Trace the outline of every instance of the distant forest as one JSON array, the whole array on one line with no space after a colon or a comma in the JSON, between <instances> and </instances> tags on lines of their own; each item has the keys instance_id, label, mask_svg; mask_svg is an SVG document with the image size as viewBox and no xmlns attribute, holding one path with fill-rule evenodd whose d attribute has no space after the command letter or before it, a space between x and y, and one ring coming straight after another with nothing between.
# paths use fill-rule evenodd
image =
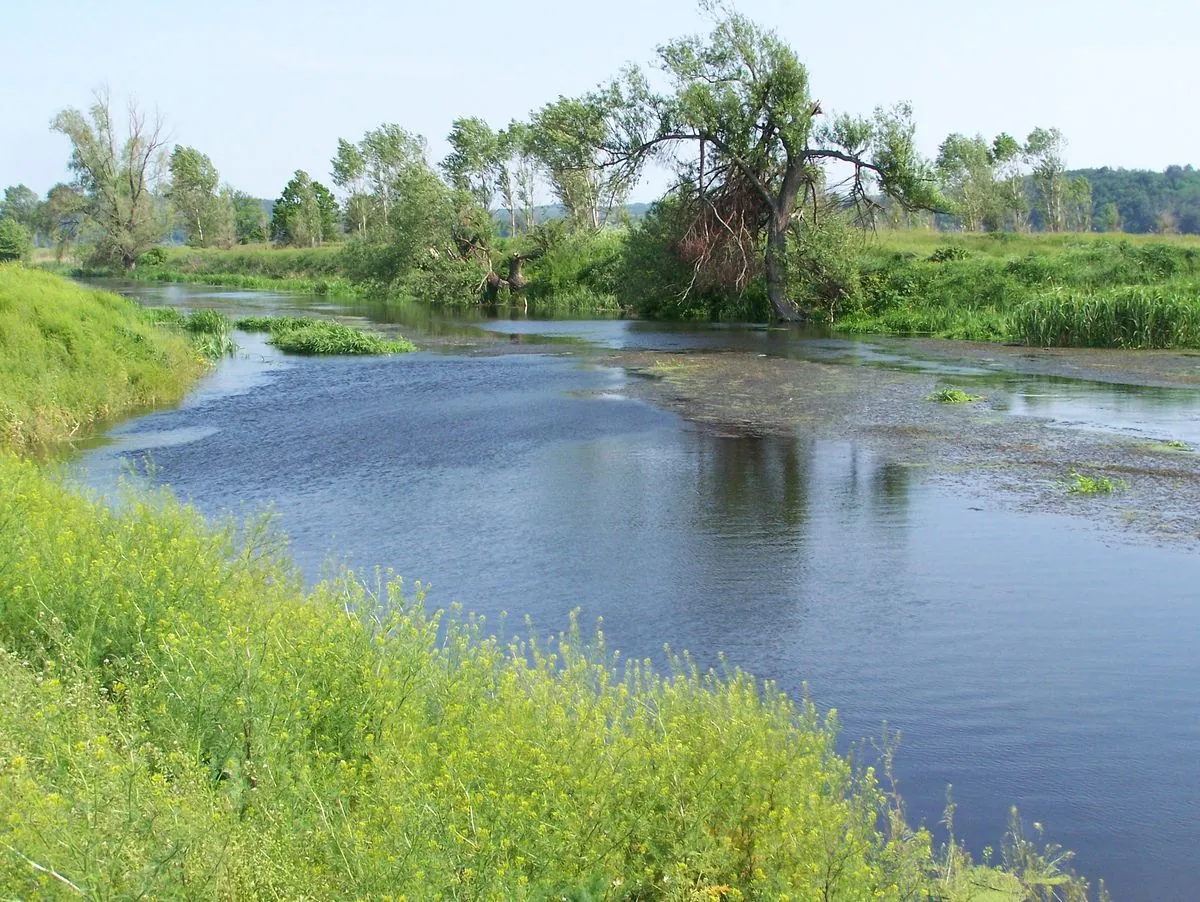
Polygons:
<instances>
[{"instance_id":1,"label":"distant forest","mask_svg":"<svg viewBox=\"0 0 1200 902\"><path fill-rule=\"evenodd\" d=\"M1162 172L1110 168L1084 169L1069 172L1070 177L1085 177L1091 185L1094 228L1099 231L1110 230L1134 233L1171 232L1200 234L1200 172L1191 165L1182 166L1174 165Z\"/></svg>"}]
</instances>

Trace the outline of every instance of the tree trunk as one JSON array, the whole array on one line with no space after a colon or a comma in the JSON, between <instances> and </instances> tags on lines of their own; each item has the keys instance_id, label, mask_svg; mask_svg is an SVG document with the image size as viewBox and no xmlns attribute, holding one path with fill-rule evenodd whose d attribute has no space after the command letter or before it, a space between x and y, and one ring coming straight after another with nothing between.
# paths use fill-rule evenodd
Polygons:
<instances>
[{"instance_id":1,"label":"tree trunk","mask_svg":"<svg viewBox=\"0 0 1200 902\"><path fill-rule=\"evenodd\" d=\"M798 311L787 295L786 250L786 240L788 217L779 215L777 211L772 211L768 219L768 232L765 256L765 270L768 298L771 304L773 315L777 321L788 322L799 320Z\"/></svg>"}]
</instances>

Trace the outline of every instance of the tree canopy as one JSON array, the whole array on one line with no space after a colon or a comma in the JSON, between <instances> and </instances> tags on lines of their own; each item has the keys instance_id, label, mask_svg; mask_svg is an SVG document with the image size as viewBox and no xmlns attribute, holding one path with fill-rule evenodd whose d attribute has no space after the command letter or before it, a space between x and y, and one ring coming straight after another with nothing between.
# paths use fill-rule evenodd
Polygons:
<instances>
[{"instance_id":1,"label":"tree canopy","mask_svg":"<svg viewBox=\"0 0 1200 902\"><path fill-rule=\"evenodd\" d=\"M877 109L872 117L828 116L810 89L808 73L793 49L775 33L737 13L721 12L710 35L680 38L658 49L659 65L672 84L670 93L654 93L641 70L630 69L607 89L603 165L634 173L653 155L674 154L683 181L692 187L698 266L732 244L749 267L761 237L765 236L763 259L768 296L776 318L792 320L799 314L787 291L786 261L789 236L811 227L819 216L822 196L830 190L861 214L869 213L876 195L883 195L906 207L934 207L941 203L930 166L914 149L911 111L906 105ZM679 158L680 147L687 147L689 156Z\"/></svg>"}]
</instances>

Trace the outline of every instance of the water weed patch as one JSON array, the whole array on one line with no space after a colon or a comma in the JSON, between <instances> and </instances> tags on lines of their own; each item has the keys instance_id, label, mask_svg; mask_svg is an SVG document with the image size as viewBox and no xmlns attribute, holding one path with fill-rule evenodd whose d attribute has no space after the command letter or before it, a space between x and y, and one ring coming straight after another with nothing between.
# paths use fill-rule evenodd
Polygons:
<instances>
[{"instance_id":1,"label":"water weed patch","mask_svg":"<svg viewBox=\"0 0 1200 902\"><path fill-rule=\"evenodd\" d=\"M258 316L241 318L234 325L243 331L269 332L268 342L287 353L314 355L387 355L414 351L417 347L404 338L391 339L335 322L304 317L275 317Z\"/></svg>"}]
</instances>

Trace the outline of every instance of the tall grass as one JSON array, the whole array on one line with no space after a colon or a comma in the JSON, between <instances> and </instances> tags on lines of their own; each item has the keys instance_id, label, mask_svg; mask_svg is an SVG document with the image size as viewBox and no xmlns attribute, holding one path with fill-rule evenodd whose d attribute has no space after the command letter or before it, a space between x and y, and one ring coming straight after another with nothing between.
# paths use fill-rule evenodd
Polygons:
<instances>
[{"instance_id":1,"label":"tall grass","mask_svg":"<svg viewBox=\"0 0 1200 902\"><path fill-rule=\"evenodd\" d=\"M860 291L844 308L837 326L845 331L883 331L975 340L1118 347L1200 347L1200 336L1192 324L1200 305L1200 241L1134 241L1096 236L955 236L914 232L885 234L865 250L861 266Z\"/></svg>"},{"instance_id":2,"label":"tall grass","mask_svg":"<svg viewBox=\"0 0 1200 902\"><path fill-rule=\"evenodd\" d=\"M1110 347L1134 349L1200 347L1200 286L1169 284L1164 286L1125 286L1093 291L1064 290L1045 293L1017 307L1010 315L1011 333L1025 344L1039 346Z\"/></svg>"},{"instance_id":3,"label":"tall grass","mask_svg":"<svg viewBox=\"0 0 1200 902\"><path fill-rule=\"evenodd\" d=\"M67 889L96 897L630 899L967 899L983 885L1004 891L994 898L1023 898L1021 881L956 855L952 869L934 855L928 833L907 828L868 770L857 769L835 751L835 724L738 671L704 675L681 658L663 675L643 664L620 665L599 636L589 643L574 629L553 641L497 640L473 618L426 611L422 597L392 580L370 592L347 574L306 594L266 528L206 525L194 512L161 495L129 497L116 511L72 493L28 463L0 458L0 581L0 749L0 878L0 886L20 897Z\"/></svg>"},{"instance_id":4,"label":"tall grass","mask_svg":"<svg viewBox=\"0 0 1200 902\"><path fill-rule=\"evenodd\" d=\"M90 290L55 275L14 264L0 265L0 445L26 450L69 439L98 422L138 408L178 400L204 368L204 363L182 335L172 335L146 320L133 302L109 293Z\"/></svg>"}]
</instances>

